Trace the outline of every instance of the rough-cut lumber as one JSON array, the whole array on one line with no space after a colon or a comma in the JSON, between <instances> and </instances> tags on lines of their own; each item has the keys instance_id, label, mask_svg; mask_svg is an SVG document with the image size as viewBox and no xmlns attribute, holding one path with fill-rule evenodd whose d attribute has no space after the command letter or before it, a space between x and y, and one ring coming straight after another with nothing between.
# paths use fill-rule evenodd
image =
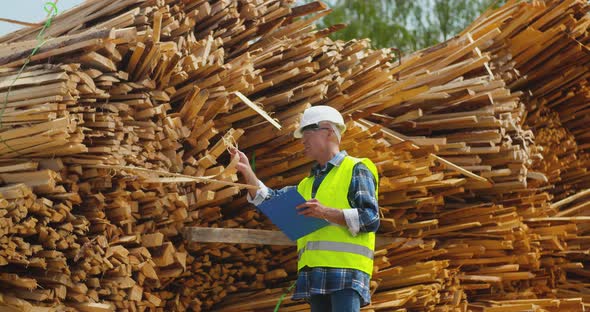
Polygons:
<instances>
[{"instance_id":1,"label":"rough-cut lumber","mask_svg":"<svg viewBox=\"0 0 590 312\"><path fill-rule=\"evenodd\" d=\"M2 109L0 127L0 307L13 310L152 311L218 310L222 311L269 310L296 276L297 255L293 246L183 240L184 229L201 226L213 231L268 231L276 228L247 203L236 169L226 150L236 145L248 155L258 175L271 187L294 185L309 173L312 162L304 157L301 144L291 136L307 107L323 104L335 107L345 115L348 128L341 146L351 155L373 159L380 172L379 199L382 218L378 237L395 237L377 250L372 284L373 300L367 311L520 311L539 310L580 311L588 301L588 195L588 85L588 4L582 0L513 2L485 13L460 35L431 48L406 55L399 63L389 49L372 50L367 40L333 41L325 37L341 26L316 31L311 23L329 13L325 4L315 2L293 8L293 1L104 0L87 2L55 18L46 33L49 39L17 79L18 67L33 49L40 24L0 37L0 94ZM308 310L308 304L286 300L283 307L287 311ZM256 104L258 112L241 102L238 92ZM279 130L268 121L270 117L282 126Z\"/></svg>"},{"instance_id":2,"label":"rough-cut lumber","mask_svg":"<svg viewBox=\"0 0 590 312\"><path fill-rule=\"evenodd\" d=\"M250 244L271 245L277 245L292 246L296 245L296 242L289 239L280 231L245 229L212 228L204 227L186 227L183 231L183 237L189 242L216 243ZM379 246L390 244L397 239L390 237L378 236L376 239L376 245Z\"/></svg>"}]
</instances>

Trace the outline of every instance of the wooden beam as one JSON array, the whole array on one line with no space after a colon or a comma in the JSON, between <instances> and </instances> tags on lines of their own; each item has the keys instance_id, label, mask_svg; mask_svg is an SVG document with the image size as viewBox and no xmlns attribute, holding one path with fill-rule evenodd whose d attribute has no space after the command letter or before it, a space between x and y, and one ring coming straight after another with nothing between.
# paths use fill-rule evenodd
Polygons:
<instances>
[{"instance_id":1,"label":"wooden beam","mask_svg":"<svg viewBox=\"0 0 590 312\"><path fill-rule=\"evenodd\" d=\"M554 209L570 203L576 200L584 197L590 194L590 189L587 189L570 196L552 204L551 203L551 208ZM557 216L561 216L559 213Z\"/></svg>"},{"instance_id":2,"label":"wooden beam","mask_svg":"<svg viewBox=\"0 0 590 312\"><path fill-rule=\"evenodd\" d=\"M279 231L271 230L248 229L238 228L220 228L198 227L185 227L183 230L184 239L190 242L215 243L253 244L266 245L296 245L296 241L291 241L285 234ZM380 236L376 236L376 247L382 246L396 242L399 238Z\"/></svg>"}]
</instances>

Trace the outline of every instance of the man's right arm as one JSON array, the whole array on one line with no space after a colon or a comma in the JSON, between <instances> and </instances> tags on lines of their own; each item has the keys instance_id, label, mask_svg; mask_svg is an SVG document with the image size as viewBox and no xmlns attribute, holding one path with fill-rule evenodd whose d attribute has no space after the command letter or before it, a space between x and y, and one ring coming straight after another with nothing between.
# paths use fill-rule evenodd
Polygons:
<instances>
[{"instance_id":1,"label":"man's right arm","mask_svg":"<svg viewBox=\"0 0 590 312\"><path fill-rule=\"evenodd\" d=\"M230 152L232 157L237 154L239 158L237 169L242 175L246 181L246 185L247 184L258 187L258 189L248 189L247 199L249 202L257 206L264 201L264 200L274 196L279 195L287 191L291 188L296 186L288 186L283 188L279 190L275 190L267 187L264 183L259 180L253 170L246 155L242 152L237 149L231 149Z\"/></svg>"}]
</instances>

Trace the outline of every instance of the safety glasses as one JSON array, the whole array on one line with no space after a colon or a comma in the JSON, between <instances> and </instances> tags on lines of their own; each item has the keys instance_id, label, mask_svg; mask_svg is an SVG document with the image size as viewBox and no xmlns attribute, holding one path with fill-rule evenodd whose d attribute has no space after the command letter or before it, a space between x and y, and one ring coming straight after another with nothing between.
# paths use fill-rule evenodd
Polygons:
<instances>
[{"instance_id":1,"label":"safety glasses","mask_svg":"<svg viewBox=\"0 0 590 312\"><path fill-rule=\"evenodd\" d=\"M313 132L317 132L321 130L332 130L331 128L327 127L320 127L320 125L318 124L311 124L307 126L306 126L301 130L302 134Z\"/></svg>"}]
</instances>

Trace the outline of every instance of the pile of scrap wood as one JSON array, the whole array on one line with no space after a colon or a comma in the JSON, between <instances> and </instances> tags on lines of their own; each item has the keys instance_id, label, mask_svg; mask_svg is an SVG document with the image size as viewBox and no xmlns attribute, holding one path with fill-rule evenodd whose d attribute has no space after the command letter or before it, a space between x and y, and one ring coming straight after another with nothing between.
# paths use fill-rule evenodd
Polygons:
<instances>
[{"instance_id":1,"label":"pile of scrap wood","mask_svg":"<svg viewBox=\"0 0 590 312\"><path fill-rule=\"evenodd\" d=\"M0 306L20 310L58 310L66 308L84 311L205 310L236 311L272 309L297 275L295 247L241 243L206 243L182 239L187 227L273 229L273 224L245 201L245 186L239 183L236 166L226 149L237 146L248 154L260 178L271 188L295 184L308 174L312 162L303 155L301 143L292 137L304 110L312 105L333 105L346 116L348 128L341 146L351 155L372 158L380 172L381 235L392 239L376 250L370 310L397 311L581 311L589 301L587 284L589 200L587 120L590 6L582 0L521 2L514 1L484 14L456 38L397 60L389 49L373 50L367 40L333 41L326 37L342 25L316 31L313 22L329 13L327 6L319 1L295 7L292 0L259 1L201 0L94 0L57 16L46 30L47 41L32 55L41 26L26 28L0 38ZM287 299L282 303L286 311L307 310L308 305Z\"/></svg>"}]
</instances>

